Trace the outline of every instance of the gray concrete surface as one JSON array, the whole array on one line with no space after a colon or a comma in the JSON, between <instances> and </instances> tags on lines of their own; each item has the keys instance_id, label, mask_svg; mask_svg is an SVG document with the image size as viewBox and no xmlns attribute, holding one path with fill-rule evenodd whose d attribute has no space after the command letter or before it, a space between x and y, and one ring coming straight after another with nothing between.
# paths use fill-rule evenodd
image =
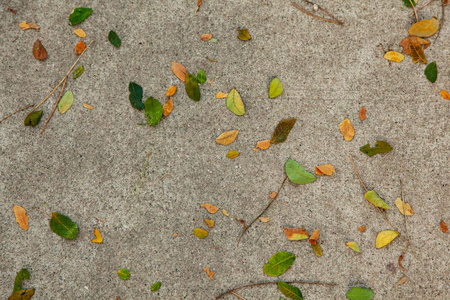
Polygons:
<instances>
[{"instance_id":1,"label":"gray concrete surface","mask_svg":"<svg viewBox=\"0 0 450 300\"><path fill-rule=\"evenodd\" d=\"M446 23L438 41L425 51L429 61L437 61L440 76L433 85L423 76L424 65L414 65L408 56L402 63L387 63L378 44L400 51L400 43L414 19L400 1L317 1L345 23L345 27L323 22L302 13L285 0L204 1L200 11L195 15L196 0L160 1L34 1L2 0L0 26L0 107L1 117L23 106L41 101L62 77L76 58L73 48L80 39L72 33L76 27L86 30L85 42L96 41L81 60L86 72L76 80L70 79L66 88L74 93L74 106L64 115L56 113L43 135L38 134L44 123L35 128L23 127L24 111L0 124L0 271L0 298L5 299L11 292L16 273L22 268L29 268L32 277L23 286L36 288L36 299L210 299L229 288L253 282L276 280L263 273L263 266L275 252L282 250L295 254L298 260L278 279L335 282L337 287L299 285L306 299L343 299L350 286L372 287L376 299L449 299L450 260L449 235L438 230L441 219L450 223L448 195L449 102L442 99L438 91L449 88L449 52L450 22ZM348 156L352 155L365 183L392 205L401 192L399 178L404 181L405 195L416 214L407 221L417 260L409 250L404 261L410 280L399 287L394 284L404 275L398 268L392 273L385 266L396 263L406 244L399 238L383 249L375 249L376 233L389 228L376 210L367 203ZM234 217L250 221L268 204L268 194L278 188L284 177L284 162L291 157L312 173L318 164L333 163L337 172L330 177L320 177L315 183L302 186L287 183L267 215L271 217L270 223L257 222L236 249L236 239L243 226ZM135 125L146 120L143 113L129 106L127 85L132 80L144 86L144 97L154 96L163 102L167 87L177 84L173 113L154 128ZM184 64L191 73L203 68L212 84L203 84L201 102L191 101L170 68L172 60ZM79 227L79 236L71 242L51 233L46 216L31 207L67 214ZM299 119L286 142L259 153L252 150L258 140L269 139L277 122L289 116ZM282 226L304 227L310 232L319 227L324 256L316 258L307 242L290 242L284 237ZM226 109L225 100L214 98L218 91L226 92L237 87L246 106L247 114L239 118ZM395 148L389 155L369 158L359 151L360 146L384 139ZM273 285L239 291L244 299L278 299L281 295ZM70 26L67 19L73 8L83 6L91 7L95 12L79 26ZM30 227L26 232L18 227L11 207L20 205L28 211ZM353 122L357 134L351 142L344 141L337 125L347 117ZM220 146L213 141L221 132L239 128L239 138L229 146ZM275 100L267 97L269 81L275 75L284 83L285 92ZM217 222L207 238L199 241L191 232L196 227L207 228L202 219L211 217ZM40 39L50 55L44 62L37 61L30 52L36 39ZM403 217L394 206L387 214L393 225L404 233ZM421 20L442 14L437 1L419 13ZM199 204L206 202L227 210L230 216L208 214ZM113 47L107 39L109 30L115 30L122 39L120 50ZM42 28L38 31L20 31L18 23L34 21ZM249 43L237 39L237 29L248 28L253 38ZM117 278L116 270L127 267L132 273L129 282ZM216 44L199 41L202 33L211 33L220 41ZM363 252L357 255L344 245L351 240L358 242ZM94 226L101 230L104 244L92 244ZM45 122L57 95L43 105ZM224 157L230 149L242 152L234 161ZM156 293L150 293L151 283L161 281L163 287ZM358 120L359 108L367 107L367 121ZM207 266L216 273L212 282L202 269ZM84 109L82 102L95 106L94 110ZM359 233L357 227L365 224L367 232ZM6 10L7 5L17 11L17 16Z\"/></svg>"}]
</instances>

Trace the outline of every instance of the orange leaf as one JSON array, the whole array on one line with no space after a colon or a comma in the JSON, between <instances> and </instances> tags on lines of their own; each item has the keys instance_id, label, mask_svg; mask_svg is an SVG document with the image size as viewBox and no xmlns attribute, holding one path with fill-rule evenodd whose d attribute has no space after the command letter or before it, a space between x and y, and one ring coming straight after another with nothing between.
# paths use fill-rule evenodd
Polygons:
<instances>
[{"instance_id":1,"label":"orange leaf","mask_svg":"<svg viewBox=\"0 0 450 300\"><path fill-rule=\"evenodd\" d=\"M172 63L171 67L173 72L178 78L184 82L185 81L186 73L187 72L185 67L182 65L176 62L172 62Z\"/></svg>"},{"instance_id":2,"label":"orange leaf","mask_svg":"<svg viewBox=\"0 0 450 300\"><path fill-rule=\"evenodd\" d=\"M165 96L169 97L174 95L177 89L177 88L174 84L174 86L169 87L165 95Z\"/></svg>"},{"instance_id":3,"label":"orange leaf","mask_svg":"<svg viewBox=\"0 0 450 300\"><path fill-rule=\"evenodd\" d=\"M204 220L208 226L209 228L213 228L215 223L213 219L204 219Z\"/></svg>"},{"instance_id":4,"label":"orange leaf","mask_svg":"<svg viewBox=\"0 0 450 300\"><path fill-rule=\"evenodd\" d=\"M315 230L311 236L309 240L309 241L312 245L316 245L317 241L319 237L319 229L315 229Z\"/></svg>"},{"instance_id":5,"label":"orange leaf","mask_svg":"<svg viewBox=\"0 0 450 300\"><path fill-rule=\"evenodd\" d=\"M26 214L26 210L23 208L19 206L14 206L13 209L15 214L16 220L16 221L22 229L27 230L28 230L28 217Z\"/></svg>"},{"instance_id":6,"label":"orange leaf","mask_svg":"<svg viewBox=\"0 0 450 300\"><path fill-rule=\"evenodd\" d=\"M400 268L403 272L405 272L408 270L401 264L403 263L401 263L404 257L404 253L402 252L403 253L399 256L398 260L398 264Z\"/></svg>"},{"instance_id":7,"label":"orange leaf","mask_svg":"<svg viewBox=\"0 0 450 300\"><path fill-rule=\"evenodd\" d=\"M82 53L83 53L86 48L85 42L81 41L80 42L76 44L75 48L75 52L80 55Z\"/></svg>"},{"instance_id":8,"label":"orange leaf","mask_svg":"<svg viewBox=\"0 0 450 300\"><path fill-rule=\"evenodd\" d=\"M225 93L219 92L216 94L216 98L220 99L225 98L229 97L228 96L228 93Z\"/></svg>"},{"instance_id":9,"label":"orange leaf","mask_svg":"<svg viewBox=\"0 0 450 300\"><path fill-rule=\"evenodd\" d=\"M362 227L361 225L358 229L359 231L363 233L363 231L364 233L366 229L364 225Z\"/></svg>"},{"instance_id":10,"label":"orange leaf","mask_svg":"<svg viewBox=\"0 0 450 300\"><path fill-rule=\"evenodd\" d=\"M33 22L28 23L27 24L25 20L24 22L20 23L19 26L22 30L32 29L39 30L40 28L37 24Z\"/></svg>"},{"instance_id":11,"label":"orange leaf","mask_svg":"<svg viewBox=\"0 0 450 300\"><path fill-rule=\"evenodd\" d=\"M430 44L430 42L424 39L417 37L409 36L401 41L400 45L403 47L403 53L407 54L405 55L409 55L411 54L410 49L409 47L411 43L417 43L421 45L424 45L424 49L426 49Z\"/></svg>"},{"instance_id":12,"label":"orange leaf","mask_svg":"<svg viewBox=\"0 0 450 300\"><path fill-rule=\"evenodd\" d=\"M90 240L94 243L102 243L102 238L101 234L97 228L94 229L94 233L96 237L97 238Z\"/></svg>"},{"instance_id":13,"label":"orange leaf","mask_svg":"<svg viewBox=\"0 0 450 300\"><path fill-rule=\"evenodd\" d=\"M210 204L204 203L200 205L202 206L201 207L205 208L209 213L214 214L219 210L218 207L215 206Z\"/></svg>"},{"instance_id":14,"label":"orange leaf","mask_svg":"<svg viewBox=\"0 0 450 300\"><path fill-rule=\"evenodd\" d=\"M166 118L169 114L170 114L173 109L173 97L170 97L168 101L163 105L163 113Z\"/></svg>"},{"instance_id":15,"label":"orange leaf","mask_svg":"<svg viewBox=\"0 0 450 300\"><path fill-rule=\"evenodd\" d=\"M431 18L433 19L426 19L416 23L411 26L408 31L409 35L413 36L422 37L429 37L435 34L439 28L439 20L435 17Z\"/></svg>"},{"instance_id":16,"label":"orange leaf","mask_svg":"<svg viewBox=\"0 0 450 300\"><path fill-rule=\"evenodd\" d=\"M440 230L445 233L449 232L448 231L448 227L447 225L443 220L440 225Z\"/></svg>"},{"instance_id":17,"label":"orange leaf","mask_svg":"<svg viewBox=\"0 0 450 300\"><path fill-rule=\"evenodd\" d=\"M361 121L365 120L366 118L366 108L364 107L360 109L359 117Z\"/></svg>"},{"instance_id":18,"label":"orange leaf","mask_svg":"<svg viewBox=\"0 0 450 300\"><path fill-rule=\"evenodd\" d=\"M334 167L330 164L326 164L316 167L315 170L317 175L332 175L335 171Z\"/></svg>"},{"instance_id":19,"label":"orange leaf","mask_svg":"<svg viewBox=\"0 0 450 300\"><path fill-rule=\"evenodd\" d=\"M441 90L441 97L442 95L443 99L448 100L450 100L450 93L444 90Z\"/></svg>"},{"instance_id":20,"label":"orange leaf","mask_svg":"<svg viewBox=\"0 0 450 300\"><path fill-rule=\"evenodd\" d=\"M275 199L277 196L278 195L276 191L275 193L274 191L270 193L269 196L271 199Z\"/></svg>"},{"instance_id":21,"label":"orange leaf","mask_svg":"<svg viewBox=\"0 0 450 300\"><path fill-rule=\"evenodd\" d=\"M266 223L270 221L270 217L259 217L259 220L264 223Z\"/></svg>"},{"instance_id":22,"label":"orange leaf","mask_svg":"<svg viewBox=\"0 0 450 300\"><path fill-rule=\"evenodd\" d=\"M211 272L209 269L209 267L205 267L204 270L207 274L210 279L213 280L214 280L213 276L217 273L215 272Z\"/></svg>"},{"instance_id":23,"label":"orange leaf","mask_svg":"<svg viewBox=\"0 0 450 300\"><path fill-rule=\"evenodd\" d=\"M264 150L268 149L269 148L271 144L271 140L265 140L257 142L256 148L254 148L255 151Z\"/></svg>"},{"instance_id":24,"label":"orange leaf","mask_svg":"<svg viewBox=\"0 0 450 300\"><path fill-rule=\"evenodd\" d=\"M83 106L87 109L91 109L91 110L95 108L91 105L84 103L83 102Z\"/></svg>"},{"instance_id":25,"label":"orange leaf","mask_svg":"<svg viewBox=\"0 0 450 300\"><path fill-rule=\"evenodd\" d=\"M224 209L223 208L222 212L224 215L228 217L229 215L229 213Z\"/></svg>"},{"instance_id":26,"label":"orange leaf","mask_svg":"<svg viewBox=\"0 0 450 300\"><path fill-rule=\"evenodd\" d=\"M83 29L75 29L74 32L76 35L82 38L86 37L87 36Z\"/></svg>"},{"instance_id":27,"label":"orange leaf","mask_svg":"<svg viewBox=\"0 0 450 300\"><path fill-rule=\"evenodd\" d=\"M425 64L427 61L424 52L420 44L416 43L412 43L409 45L410 53L411 57L414 63L416 63L420 61L423 61L420 63Z\"/></svg>"},{"instance_id":28,"label":"orange leaf","mask_svg":"<svg viewBox=\"0 0 450 300\"><path fill-rule=\"evenodd\" d=\"M43 60L47 58L47 52L43 45L42 44L38 38L35 43L33 47L33 54L35 58L39 60Z\"/></svg>"},{"instance_id":29,"label":"orange leaf","mask_svg":"<svg viewBox=\"0 0 450 300\"><path fill-rule=\"evenodd\" d=\"M239 132L238 130L232 130L223 133L216 138L216 142L221 145L228 145L232 143L237 137Z\"/></svg>"},{"instance_id":30,"label":"orange leaf","mask_svg":"<svg viewBox=\"0 0 450 300\"><path fill-rule=\"evenodd\" d=\"M295 240L293 241L299 240L303 240L308 238L309 236L308 232L306 230L299 228L290 228L284 227L283 230L288 240Z\"/></svg>"},{"instance_id":31,"label":"orange leaf","mask_svg":"<svg viewBox=\"0 0 450 300\"><path fill-rule=\"evenodd\" d=\"M211 39L212 38L212 34L202 34L201 36L201 40L203 41L207 41Z\"/></svg>"},{"instance_id":32,"label":"orange leaf","mask_svg":"<svg viewBox=\"0 0 450 300\"><path fill-rule=\"evenodd\" d=\"M340 123L339 127L342 134L345 140L350 141L352 140L355 134L355 131L349 119L348 118L346 119Z\"/></svg>"}]
</instances>

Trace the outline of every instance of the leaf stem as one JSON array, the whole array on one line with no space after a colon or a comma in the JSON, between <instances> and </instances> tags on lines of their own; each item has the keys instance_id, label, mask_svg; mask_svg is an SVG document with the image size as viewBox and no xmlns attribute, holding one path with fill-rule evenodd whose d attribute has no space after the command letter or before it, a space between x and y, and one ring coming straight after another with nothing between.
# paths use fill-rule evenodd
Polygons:
<instances>
[{"instance_id":1,"label":"leaf stem","mask_svg":"<svg viewBox=\"0 0 450 300\"><path fill-rule=\"evenodd\" d=\"M28 108L34 105L35 104L30 104L26 106L22 108L21 108L18 110L5 117L1 120L0 119L0 123L1 123L5 120L12 116L18 112L19 112Z\"/></svg>"},{"instance_id":2,"label":"leaf stem","mask_svg":"<svg viewBox=\"0 0 450 300\"><path fill-rule=\"evenodd\" d=\"M421 10L425 7L427 6L434 1L436 0L430 0L430 1L423 5L415 11L417 12ZM410 14L410 17L414 16L414 12Z\"/></svg>"},{"instance_id":3,"label":"leaf stem","mask_svg":"<svg viewBox=\"0 0 450 300\"><path fill-rule=\"evenodd\" d=\"M433 41L433 45L436 42L440 35L441 30L443 26L445 18L445 0L441 0L442 12L442 16L441 21L439 25L438 33L435 40Z\"/></svg>"},{"instance_id":4,"label":"leaf stem","mask_svg":"<svg viewBox=\"0 0 450 300\"><path fill-rule=\"evenodd\" d=\"M406 211L405 207L406 203L404 196L403 182L400 178L401 190L401 198L403 202L402 207L403 205L403 211L405 223L405 228L406 236L408 240L408 246L411 246L411 251L412 251L415 258L417 259L416 255L413 249L410 239L410 237L407 226L407 220ZM406 251L407 250L403 251L406 252Z\"/></svg>"}]
</instances>

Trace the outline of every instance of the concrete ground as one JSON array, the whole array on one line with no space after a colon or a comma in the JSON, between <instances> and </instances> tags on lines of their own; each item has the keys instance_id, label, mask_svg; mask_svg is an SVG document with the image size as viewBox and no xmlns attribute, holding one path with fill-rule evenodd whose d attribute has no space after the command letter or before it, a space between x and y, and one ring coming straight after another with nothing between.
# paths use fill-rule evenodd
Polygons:
<instances>
[{"instance_id":1,"label":"concrete ground","mask_svg":"<svg viewBox=\"0 0 450 300\"><path fill-rule=\"evenodd\" d=\"M44 118L36 128L22 126L27 111L16 114L0 124L0 271L0 299L9 297L17 271L27 267L32 275L22 286L36 289L35 299L211 299L228 289L253 282L302 280L334 283L338 286L298 284L305 299L345 299L346 291L355 286L372 288L376 299L449 299L450 261L449 235L438 230L441 219L449 223L449 101L441 98L440 90L449 89L450 21L446 22L437 42L424 51L429 61L437 61L439 78L433 85L423 76L425 65L414 64L408 56L401 64L385 61L380 45L401 52L399 44L415 20L401 1L316 1L344 23L345 27L317 20L299 11L288 1L276 0L204 1L199 12L195 14L196 0L112 1L9 1L2 1L0 24L0 118L30 103L37 104L53 89L77 58L73 48L80 39L72 31L81 27L87 34L84 42L96 41L80 61L86 70L79 79L69 79L66 89L74 92L74 105L64 116L57 111L43 134L39 134L56 100L56 94L42 106ZM386 215L398 231L405 235L404 219L393 203L401 194L399 179L403 179L405 196L415 213L407 223L415 258L409 248L403 262L408 271L403 274L396 263L406 244L400 237L384 248L375 249L376 233L391 227L363 197L364 192L354 172L348 155L352 156L365 184L393 206ZM312 173L317 165L332 163L337 173L303 186L287 183L266 215L272 219L267 223L256 222L236 248L242 226L235 217L251 222L269 202L268 193L277 190L285 176L284 164L291 157ZM154 127L135 125L145 121L144 113L131 107L128 98L128 83L133 80L144 87L144 97L154 96L164 104L167 87L177 85L173 113ZM202 67L213 83L201 85L202 101L191 101L169 66L176 60L194 74ZM56 211L69 216L80 228L76 240L65 240L50 231L47 216L32 207L48 212ZM253 151L257 141L269 139L278 121L292 116L298 119L286 142L260 152ZM282 227L304 227L310 232L319 227L323 256L316 257L307 241L288 242ZM263 266L272 255L281 250L297 255L291 268L277 279L263 274ZM239 90L248 112L240 118L227 110L224 99L215 99L216 92L227 92L233 88ZM279 299L281 294L274 285L238 290L238 294L246 299ZM361 146L381 140L389 142L395 150L384 156L368 157L358 150ZM94 13L80 25L70 26L67 19L75 7L91 7ZM30 224L28 232L18 228L12 208L18 204L27 210ZM214 139L223 131L239 129L239 138L229 146L218 145ZM357 130L353 141L346 142L337 127L347 117ZM274 99L267 98L269 82L276 75L284 85L284 94ZM206 239L199 240L191 232L197 227L208 229L202 218L213 218L216 224ZM39 38L49 54L45 62L34 59L31 46ZM438 0L419 12L420 20L442 15ZM229 218L219 212L212 216L199 206L208 202L228 211ZM123 39L119 50L111 45L106 37L112 29ZM237 29L248 28L253 40L244 42L237 39ZM20 31L19 22L36 22L42 29ZM131 279L123 282L115 273L122 268L130 269ZM103 244L92 244L94 227L103 234ZM202 42L199 35L211 32L219 43ZM355 253L344 244L356 240L363 252ZM232 161L225 156L230 149L240 151L240 156ZM367 107L367 120L358 121L359 108ZM161 289L153 294L149 287L156 281L162 281ZM203 270L206 266L216 273L212 282ZM410 278L404 285L395 285L405 275ZM363 224L368 229L363 234L356 229ZM86 110L81 103L93 105L96 109ZM295 1L300 6L311 10L302 0ZM230 294L224 299L238 299ZM9 5L17 14L7 11Z\"/></svg>"}]
</instances>

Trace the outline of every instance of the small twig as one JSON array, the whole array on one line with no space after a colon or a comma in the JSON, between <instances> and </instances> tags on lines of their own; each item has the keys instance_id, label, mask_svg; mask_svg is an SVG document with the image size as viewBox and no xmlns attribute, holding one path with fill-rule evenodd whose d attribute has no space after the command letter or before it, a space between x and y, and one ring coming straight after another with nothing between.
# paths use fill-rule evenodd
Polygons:
<instances>
[{"instance_id":1,"label":"small twig","mask_svg":"<svg viewBox=\"0 0 450 300\"><path fill-rule=\"evenodd\" d=\"M436 0L431 0L419 8L415 10L417 11L416 12L420 11L421 10L425 7L427 6L434 1ZM410 14L410 17L414 16L414 12Z\"/></svg>"},{"instance_id":2,"label":"small twig","mask_svg":"<svg viewBox=\"0 0 450 300\"><path fill-rule=\"evenodd\" d=\"M236 293L232 291L230 291L230 294L232 294L238 298L242 300L247 300Z\"/></svg>"},{"instance_id":3,"label":"small twig","mask_svg":"<svg viewBox=\"0 0 450 300\"><path fill-rule=\"evenodd\" d=\"M292 5L304 13L308 15L323 21L334 23L341 25L345 24L334 17L334 16L329 13L324 9L319 6L318 7L319 9L323 11L330 16L330 17L334 19L332 20L320 17L309 12L303 9L295 3L293 2L290 3L294 4ZM306 0L302 0L310 4L314 4L313 3Z\"/></svg>"},{"instance_id":4,"label":"small twig","mask_svg":"<svg viewBox=\"0 0 450 300\"><path fill-rule=\"evenodd\" d=\"M273 203L277 198L288 177L286 176L279 188L277 194L272 200L260 214L247 226L244 229L240 236L239 235L237 246L239 246L240 241L243 236L246 232L252 225L260 217L270 208Z\"/></svg>"},{"instance_id":5,"label":"small twig","mask_svg":"<svg viewBox=\"0 0 450 300\"><path fill-rule=\"evenodd\" d=\"M433 44L436 42L439 37L440 33L444 23L445 13L445 4L444 6L445 0L441 0L442 11L442 15L441 22L440 21L438 32L436 38L433 42Z\"/></svg>"},{"instance_id":6,"label":"small twig","mask_svg":"<svg viewBox=\"0 0 450 300\"><path fill-rule=\"evenodd\" d=\"M43 213L49 216L49 217L53 217L48 213L43 211L35 207L32 208L35 209L41 212L42 213Z\"/></svg>"},{"instance_id":7,"label":"small twig","mask_svg":"<svg viewBox=\"0 0 450 300\"><path fill-rule=\"evenodd\" d=\"M414 11L415 16L416 20L416 22L418 22L418 18L416 8L415 10L415 5L413 5L412 0L409 0L410 3Z\"/></svg>"},{"instance_id":8,"label":"small twig","mask_svg":"<svg viewBox=\"0 0 450 300\"><path fill-rule=\"evenodd\" d=\"M411 251L412 251L415 258L417 259L417 258L414 251L411 243L410 236L408 231L407 224L406 207L405 209L406 202L404 197L404 193L403 184L402 180L400 178L401 188L401 192L403 204L402 203L404 216L405 224L405 228L406 236L408 240L408 246L411 246ZM406 249L404 252L406 253Z\"/></svg>"},{"instance_id":9,"label":"small twig","mask_svg":"<svg viewBox=\"0 0 450 300\"><path fill-rule=\"evenodd\" d=\"M28 108L34 105L35 104L30 104L26 106L22 108L21 108L18 110L5 117L1 120L0 119L0 123L1 123L5 120L12 116L18 112L19 112Z\"/></svg>"},{"instance_id":10,"label":"small twig","mask_svg":"<svg viewBox=\"0 0 450 300\"><path fill-rule=\"evenodd\" d=\"M364 188L367 193L368 191L368 190L361 179L361 178L358 172L357 171L355 166L351 155L349 155L352 164L355 172L361 184Z\"/></svg>"},{"instance_id":11,"label":"small twig","mask_svg":"<svg viewBox=\"0 0 450 300\"><path fill-rule=\"evenodd\" d=\"M235 291L236 290L250 287L259 286L265 285L278 284L278 280L277 282L266 282L254 283L246 285L240 286L230 289L227 291L215 297L217 298L214 299L219 299L228 294ZM320 285L333 286L337 286L337 284L335 283L320 282L308 281L291 281L286 283L291 284L307 284Z\"/></svg>"},{"instance_id":12,"label":"small twig","mask_svg":"<svg viewBox=\"0 0 450 300\"><path fill-rule=\"evenodd\" d=\"M67 76L66 76L61 90L57 100L55 103L54 107L51 113L44 126L40 132L41 135L46 128L55 111L62 96L63 92L64 91L67 80Z\"/></svg>"},{"instance_id":13,"label":"small twig","mask_svg":"<svg viewBox=\"0 0 450 300\"><path fill-rule=\"evenodd\" d=\"M206 59L212 62L219 62L216 60L212 59L208 57L206 57Z\"/></svg>"},{"instance_id":14,"label":"small twig","mask_svg":"<svg viewBox=\"0 0 450 300\"><path fill-rule=\"evenodd\" d=\"M171 174L167 173L165 174L156 181L156 184L158 182L165 177L170 176L170 175Z\"/></svg>"}]
</instances>

